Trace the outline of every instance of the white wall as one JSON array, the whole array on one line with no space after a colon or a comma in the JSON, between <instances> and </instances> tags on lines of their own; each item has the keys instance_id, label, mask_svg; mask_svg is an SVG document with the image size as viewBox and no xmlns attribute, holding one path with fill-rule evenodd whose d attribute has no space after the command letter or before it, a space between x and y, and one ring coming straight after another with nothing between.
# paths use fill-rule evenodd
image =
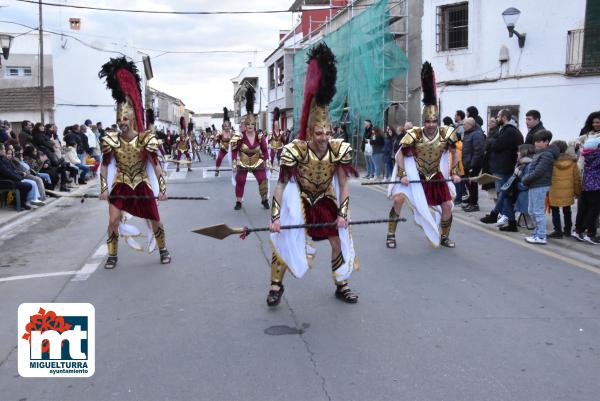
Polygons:
<instances>
[{"instance_id":1,"label":"white wall","mask_svg":"<svg viewBox=\"0 0 600 401\"><path fill-rule=\"evenodd\" d=\"M585 1L572 1L567 8L562 0L530 0L526 1L502 0L469 0L469 49L441 52L437 52L436 45L437 6L459 2L450 0L426 0L424 5L423 28L423 60L432 62L438 84L438 94L441 104L441 116L453 116L456 109L464 110L471 105L476 105L485 121L488 106L501 105L520 105L519 128L526 134L525 113L532 108L540 111L544 125L554 133L555 138L567 139L577 135L588 114L599 107L596 94L600 88L600 76L575 78L565 76L568 30L584 28ZM527 34L524 49L519 49L516 36L510 39L501 14L507 7L518 7L522 14L515 27L518 32ZM443 81L492 79L502 78L498 82L460 86L444 86ZM498 61L501 46L507 46L510 60L502 65ZM540 77L522 77L539 73Z\"/></svg>"},{"instance_id":2,"label":"white wall","mask_svg":"<svg viewBox=\"0 0 600 401\"><path fill-rule=\"evenodd\" d=\"M88 118L95 122L101 121L105 126L109 126L116 121L116 109L114 100L104 81L98 78L98 73L102 65L112 57L121 57L120 53L101 52L85 46L72 39L53 36L53 46L55 101L56 105L55 122L61 131L65 126L77 123L82 124ZM92 44L100 48L117 50L136 60L141 59L141 55L136 55L130 48L122 46L117 49L112 43L97 39ZM140 63L140 75L144 78L143 68ZM144 97L142 92L142 102ZM142 82L142 91L144 87Z\"/></svg>"}]
</instances>

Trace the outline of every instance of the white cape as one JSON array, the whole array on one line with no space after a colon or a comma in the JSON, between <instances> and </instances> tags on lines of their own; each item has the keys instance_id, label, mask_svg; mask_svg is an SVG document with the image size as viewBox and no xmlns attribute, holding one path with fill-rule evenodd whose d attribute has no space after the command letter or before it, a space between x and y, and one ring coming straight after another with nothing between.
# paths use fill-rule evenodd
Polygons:
<instances>
[{"instance_id":1,"label":"white cape","mask_svg":"<svg viewBox=\"0 0 600 401\"><path fill-rule=\"evenodd\" d=\"M271 233L271 247L277 258L284 262L285 266L295 278L301 278L311 266L315 251L309 244L306 229L293 229L289 230L283 230L279 233ZM303 206L298 185L295 181L290 181L286 186L282 195L280 225L290 225L305 224ZM336 270L334 280L341 281L349 278L353 270L357 269L358 263L355 253L350 229L338 228L338 234L340 239L344 264ZM338 200L339 198L339 187L336 176L333 183Z\"/></svg>"},{"instance_id":2,"label":"white cape","mask_svg":"<svg viewBox=\"0 0 600 401\"><path fill-rule=\"evenodd\" d=\"M441 219L441 206L429 207L427 201L422 185L419 183L412 183L407 186L400 184L390 184L388 187L388 197L392 197L398 194L403 194L413 212L415 223L422 228L431 245L436 248L440 246L440 234L439 227ZM408 179L412 181L421 180L414 157L404 157L404 166ZM446 180L450 177L450 154L445 150L440 161L440 170ZM452 198L456 196L455 185L451 182L447 182ZM398 166L395 164L392 177L397 177Z\"/></svg>"}]
</instances>

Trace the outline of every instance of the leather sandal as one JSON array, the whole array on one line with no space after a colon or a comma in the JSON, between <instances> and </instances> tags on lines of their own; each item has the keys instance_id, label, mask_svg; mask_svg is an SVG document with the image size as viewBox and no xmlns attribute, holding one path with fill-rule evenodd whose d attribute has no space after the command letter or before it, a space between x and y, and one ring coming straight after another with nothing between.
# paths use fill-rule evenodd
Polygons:
<instances>
[{"instance_id":1,"label":"leather sandal","mask_svg":"<svg viewBox=\"0 0 600 401\"><path fill-rule=\"evenodd\" d=\"M268 296L266 301L268 306L271 307L277 306L280 302L283 294L284 292L284 286L280 283L272 282L271 286L278 286L280 290L275 290L271 289L268 294Z\"/></svg>"},{"instance_id":2,"label":"leather sandal","mask_svg":"<svg viewBox=\"0 0 600 401\"><path fill-rule=\"evenodd\" d=\"M388 233L386 241L386 246L389 248L396 248L397 244L396 243L395 235L394 234L390 234Z\"/></svg>"},{"instance_id":3,"label":"leather sandal","mask_svg":"<svg viewBox=\"0 0 600 401\"><path fill-rule=\"evenodd\" d=\"M169 264L171 261L171 256L168 250L166 249L162 250L159 250L161 264Z\"/></svg>"},{"instance_id":4,"label":"leather sandal","mask_svg":"<svg viewBox=\"0 0 600 401\"><path fill-rule=\"evenodd\" d=\"M117 256L109 256L106 261L104 267L106 269L113 269L116 267L118 259Z\"/></svg>"},{"instance_id":5,"label":"leather sandal","mask_svg":"<svg viewBox=\"0 0 600 401\"><path fill-rule=\"evenodd\" d=\"M337 287L335 293L336 298L341 300L347 303L349 303L353 304L358 302L358 295L352 292L352 291L347 283L341 285L337 285Z\"/></svg>"}]
</instances>

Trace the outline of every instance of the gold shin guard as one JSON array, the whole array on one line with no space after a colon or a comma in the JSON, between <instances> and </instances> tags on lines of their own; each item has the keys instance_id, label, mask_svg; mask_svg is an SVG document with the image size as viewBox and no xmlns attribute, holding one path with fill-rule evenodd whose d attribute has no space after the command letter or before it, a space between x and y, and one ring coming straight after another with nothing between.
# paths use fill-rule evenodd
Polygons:
<instances>
[{"instance_id":1,"label":"gold shin guard","mask_svg":"<svg viewBox=\"0 0 600 401\"><path fill-rule=\"evenodd\" d=\"M260 183L259 186L259 191L261 198L262 201L267 200L268 200L268 182L266 178L265 180Z\"/></svg>"},{"instance_id":2,"label":"gold shin guard","mask_svg":"<svg viewBox=\"0 0 600 401\"><path fill-rule=\"evenodd\" d=\"M271 265L271 281L272 283L281 284L283 280L283 279L286 269L277 259L274 253L273 255Z\"/></svg>"},{"instance_id":3,"label":"gold shin guard","mask_svg":"<svg viewBox=\"0 0 600 401\"><path fill-rule=\"evenodd\" d=\"M331 260L332 275L335 282L338 284L335 273L344 263L345 262L341 251L336 257Z\"/></svg>"},{"instance_id":4,"label":"gold shin guard","mask_svg":"<svg viewBox=\"0 0 600 401\"><path fill-rule=\"evenodd\" d=\"M452 224L452 217L451 215L450 219L441 221L441 237L444 238L449 238L449 236Z\"/></svg>"},{"instance_id":5,"label":"gold shin guard","mask_svg":"<svg viewBox=\"0 0 600 401\"><path fill-rule=\"evenodd\" d=\"M163 250L166 249L166 241L164 228L160 225L154 232L154 236L159 250Z\"/></svg>"},{"instance_id":6,"label":"gold shin guard","mask_svg":"<svg viewBox=\"0 0 600 401\"><path fill-rule=\"evenodd\" d=\"M118 250L118 244L119 236L116 232L111 232L108 236L107 242L108 254L110 256L117 256Z\"/></svg>"},{"instance_id":7,"label":"gold shin guard","mask_svg":"<svg viewBox=\"0 0 600 401\"><path fill-rule=\"evenodd\" d=\"M395 235L398 223L399 222L395 221L393 222L389 222L388 225L388 234ZM389 219L396 219L400 216L395 212L393 205L389 213Z\"/></svg>"}]
</instances>

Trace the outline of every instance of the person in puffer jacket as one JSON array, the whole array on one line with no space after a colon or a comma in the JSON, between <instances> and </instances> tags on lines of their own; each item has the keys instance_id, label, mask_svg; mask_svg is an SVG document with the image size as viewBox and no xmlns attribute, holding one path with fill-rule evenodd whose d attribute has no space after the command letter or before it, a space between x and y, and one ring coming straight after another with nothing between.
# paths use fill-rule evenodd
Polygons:
<instances>
[{"instance_id":1,"label":"person in puffer jacket","mask_svg":"<svg viewBox=\"0 0 600 401\"><path fill-rule=\"evenodd\" d=\"M584 158L584 162L581 197L578 206L578 210L574 238L580 241L585 241L595 245L600 244L600 239L596 236L597 228L596 222L600 213L600 137L588 139L584 144L580 154Z\"/></svg>"},{"instance_id":2,"label":"person in puffer jacket","mask_svg":"<svg viewBox=\"0 0 600 401\"><path fill-rule=\"evenodd\" d=\"M545 206L545 199L551 185L554 160L559 156L560 152L556 146L550 144L552 137L552 132L545 130L539 130L534 135L534 143L536 152L529 167L529 173L522 178L522 184L529 188L529 213L533 219L535 228L532 236L525 239L528 243L544 245L547 243Z\"/></svg>"},{"instance_id":3,"label":"person in puffer jacket","mask_svg":"<svg viewBox=\"0 0 600 401\"><path fill-rule=\"evenodd\" d=\"M549 193L549 204L551 208L554 231L548 235L549 238L560 239L564 236L570 237L572 225L571 207L574 203L574 198L580 196L581 190L581 182L580 171L577 165L577 159L575 155L567 153L568 146L565 141L557 140L552 143L559 149L560 154L556 161L555 159L552 176L552 182ZM564 231L561 222L560 211L562 207L564 226Z\"/></svg>"}]
</instances>

